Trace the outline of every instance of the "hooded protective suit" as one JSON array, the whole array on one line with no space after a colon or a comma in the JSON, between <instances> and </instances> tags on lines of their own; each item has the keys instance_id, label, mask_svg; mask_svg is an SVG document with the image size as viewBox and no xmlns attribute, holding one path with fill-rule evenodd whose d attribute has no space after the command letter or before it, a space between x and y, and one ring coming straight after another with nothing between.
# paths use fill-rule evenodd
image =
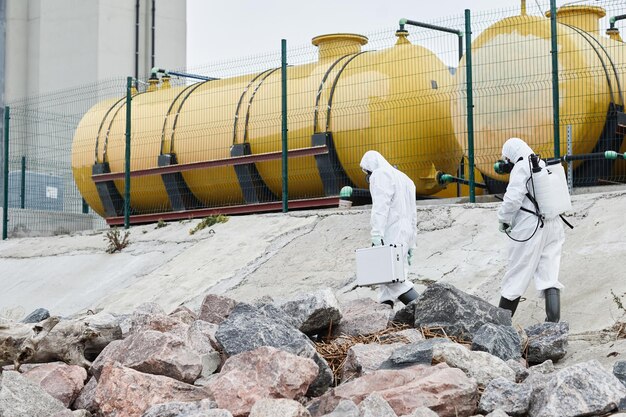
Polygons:
<instances>
[{"instance_id":1,"label":"hooded protective suit","mask_svg":"<svg viewBox=\"0 0 626 417\"><path fill-rule=\"evenodd\" d=\"M563 286L558 279L562 246L564 242L564 231L559 217L544 218L544 226L538 228L534 237L525 242L518 242L512 241L509 250L508 269L503 278L501 296L509 300L515 300L523 294L533 278L537 290L542 297L545 290L551 288L562 289ZM510 174L510 178L502 204L498 212L498 221L512 226L510 236L520 241L530 237L537 226L537 216L519 209L523 207L531 211L535 211L534 205L526 195L533 188L529 180L531 173L528 156L534 153L530 147L522 140L518 138L510 138L505 142L502 152L503 157L507 158L515 164Z\"/></svg>"},{"instance_id":2,"label":"hooded protective suit","mask_svg":"<svg viewBox=\"0 0 626 417\"><path fill-rule=\"evenodd\" d=\"M364 155L360 163L361 168L371 172L370 181L370 191L372 198L371 223L371 233L372 239L382 238L385 245L392 244L402 244L404 249L405 277L408 270L408 263L407 259L408 251L415 248L417 237L416 187L409 177L389 164L381 154L375 151L368 151ZM413 288L412 282L406 280L400 283L387 284L379 286L379 302L392 301Z\"/></svg>"}]
</instances>

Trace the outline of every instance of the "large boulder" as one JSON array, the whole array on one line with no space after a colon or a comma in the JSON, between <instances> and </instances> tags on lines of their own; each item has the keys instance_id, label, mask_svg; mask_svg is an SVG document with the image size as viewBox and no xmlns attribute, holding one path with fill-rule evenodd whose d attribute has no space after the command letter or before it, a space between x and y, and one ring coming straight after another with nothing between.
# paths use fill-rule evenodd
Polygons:
<instances>
[{"instance_id":1,"label":"large boulder","mask_svg":"<svg viewBox=\"0 0 626 417\"><path fill-rule=\"evenodd\" d=\"M531 386L527 384L517 384L499 376L490 382L486 387L481 397L479 404L479 411L485 414L490 413L498 409L503 411L510 416L524 416L528 412L532 390Z\"/></svg>"},{"instance_id":2,"label":"large boulder","mask_svg":"<svg viewBox=\"0 0 626 417\"><path fill-rule=\"evenodd\" d=\"M565 322L556 323L548 322L532 325L524 330L528 336L527 355L527 361L531 364L538 364L550 360L555 363L567 354L569 325Z\"/></svg>"},{"instance_id":3,"label":"large boulder","mask_svg":"<svg viewBox=\"0 0 626 417\"><path fill-rule=\"evenodd\" d=\"M623 361L618 361L614 363L613 370L613 375L621 381L624 386L626 386L626 360L621 360Z\"/></svg>"},{"instance_id":4,"label":"large boulder","mask_svg":"<svg viewBox=\"0 0 626 417\"><path fill-rule=\"evenodd\" d=\"M92 373L98 377L105 363L118 362L124 366L143 372L155 375L164 375L184 382L193 383L201 374L203 367L202 360L199 355L187 347L184 341L173 335L152 330L147 330L132 334L124 340L113 342L103 350L92 366Z\"/></svg>"},{"instance_id":5,"label":"large boulder","mask_svg":"<svg viewBox=\"0 0 626 417\"><path fill-rule=\"evenodd\" d=\"M371 299L366 299L357 299L349 301L341 305L342 318L340 324L334 328L334 335L340 335L355 336L371 334L379 332L387 328L393 316L393 310L389 305L378 303Z\"/></svg>"},{"instance_id":6,"label":"large boulder","mask_svg":"<svg viewBox=\"0 0 626 417\"><path fill-rule=\"evenodd\" d=\"M626 389L617 378L603 368L600 363L595 360L586 362L562 369L554 373L541 389L533 389L529 417L567 416L602 415L617 409L620 402L626 395Z\"/></svg>"},{"instance_id":7,"label":"large boulder","mask_svg":"<svg viewBox=\"0 0 626 417\"><path fill-rule=\"evenodd\" d=\"M343 400L351 400L357 405L373 392L378 392L389 404L399 417L410 413L418 407L428 407L442 417L468 417L474 415L477 408L478 396L478 386L475 380L466 376L463 371L449 367L443 363L432 366L419 365L397 370L379 370L338 386L332 389L309 405L312 416L317 417L330 413Z\"/></svg>"},{"instance_id":8,"label":"large boulder","mask_svg":"<svg viewBox=\"0 0 626 417\"><path fill-rule=\"evenodd\" d=\"M511 317L508 311L494 306L480 298L466 293L449 284L441 283L436 283L429 286L415 301L414 324L415 328L442 328L448 336L454 336L464 340L471 341L476 333L484 324L489 323L506 326L511 326Z\"/></svg>"},{"instance_id":9,"label":"large boulder","mask_svg":"<svg viewBox=\"0 0 626 417\"><path fill-rule=\"evenodd\" d=\"M502 377L514 383L516 375L514 371L503 361L497 357L481 351L471 351L464 346L456 343L442 343L433 346L433 359L438 362L445 362L450 366L462 370L470 377L475 378L479 385L485 386L495 378Z\"/></svg>"},{"instance_id":10,"label":"large boulder","mask_svg":"<svg viewBox=\"0 0 626 417\"><path fill-rule=\"evenodd\" d=\"M318 374L318 368L313 360L301 357L282 350L267 346L263 346L254 350L241 353L230 357L225 363L219 375L208 383L207 387L212 393L215 400L220 408L228 409L235 416L243 416L248 414L255 403L259 400L265 398L276 398L297 399L303 397Z\"/></svg>"},{"instance_id":11,"label":"large boulder","mask_svg":"<svg viewBox=\"0 0 626 417\"><path fill-rule=\"evenodd\" d=\"M71 405L77 397L83 388L87 377L87 373L83 367L61 363L49 363L33 367L24 373L23 376L37 383L49 394L60 401L67 407Z\"/></svg>"},{"instance_id":12,"label":"large boulder","mask_svg":"<svg viewBox=\"0 0 626 417\"><path fill-rule=\"evenodd\" d=\"M147 409L156 404L176 401L187 402L202 400L211 397L206 389L187 384L165 376L147 374L125 367L118 363L107 363L103 368L96 388L94 400L96 406L105 417L121 416L128 417L140 417Z\"/></svg>"},{"instance_id":13,"label":"large boulder","mask_svg":"<svg viewBox=\"0 0 626 417\"><path fill-rule=\"evenodd\" d=\"M517 359L521 358L521 341L519 335L512 326L503 326L490 323L486 323L478 329L472 340L472 350L477 351L484 351L500 358L505 361L512 359Z\"/></svg>"},{"instance_id":14,"label":"large boulder","mask_svg":"<svg viewBox=\"0 0 626 417\"><path fill-rule=\"evenodd\" d=\"M278 308L282 311L287 321L304 333L308 335L314 335L324 332L328 329L338 325L342 317L341 310L337 299L334 293L329 287L309 294L304 294L286 301L275 303Z\"/></svg>"},{"instance_id":15,"label":"large boulder","mask_svg":"<svg viewBox=\"0 0 626 417\"><path fill-rule=\"evenodd\" d=\"M48 417L56 413L67 410L63 403L50 395L41 388L38 383L34 382L14 371L5 371L2 375L2 385L0 389L0 416L15 417Z\"/></svg>"},{"instance_id":16,"label":"large boulder","mask_svg":"<svg viewBox=\"0 0 626 417\"><path fill-rule=\"evenodd\" d=\"M308 337L288 323L279 314L272 314L266 310L262 311L250 305L242 303L236 306L230 314L228 318L221 323L215 337L222 347L227 356L231 356L256 349L262 346L271 346L306 358L313 359L319 368L318 376L309 388L309 396L315 396L320 395L327 390L333 380L333 374L325 360L318 354L312 342Z\"/></svg>"}]
</instances>

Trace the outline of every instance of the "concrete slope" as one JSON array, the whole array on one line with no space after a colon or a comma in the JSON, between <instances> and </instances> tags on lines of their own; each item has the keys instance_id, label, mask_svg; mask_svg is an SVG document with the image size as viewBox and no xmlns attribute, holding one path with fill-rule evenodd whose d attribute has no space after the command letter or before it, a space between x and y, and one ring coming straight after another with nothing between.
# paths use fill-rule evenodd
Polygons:
<instances>
[{"instance_id":1,"label":"concrete slope","mask_svg":"<svg viewBox=\"0 0 626 417\"><path fill-rule=\"evenodd\" d=\"M249 301L265 296L280 298L325 287L334 287L341 300L376 295L370 288L354 289L355 249L369 246L369 208L337 209L231 217L229 221L191 235L189 231L199 220L172 223L162 229L152 225L131 227L130 246L116 254L106 254L105 230L56 237L13 239L0 243L0 316L18 319L38 307L45 307L53 313L67 316L101 309L123 313L146 301L157 301L168 311L183 303L196 308L207 292L223 294L238 300ZM615 302L613 294L626 300L626 281L622 266L626 248L626 224L622 221L626 210L626 191L573 196L573 212L567 217L576 229L566 229L566 241L562 257L561 280L566 287L562 294L562 320L567 322L580 341L594 345L597 332L625 319L626 311ZM497 202L472 205L418 205L419 240L417 253L409 275L419 292L431 281L444 281L497 304L499 297L499 282L506 269L507 237L497 231ZM514 319L515 324L527 326L544 320L543 300L538 297L532 283Z\"/></svg>"}]
</instances>

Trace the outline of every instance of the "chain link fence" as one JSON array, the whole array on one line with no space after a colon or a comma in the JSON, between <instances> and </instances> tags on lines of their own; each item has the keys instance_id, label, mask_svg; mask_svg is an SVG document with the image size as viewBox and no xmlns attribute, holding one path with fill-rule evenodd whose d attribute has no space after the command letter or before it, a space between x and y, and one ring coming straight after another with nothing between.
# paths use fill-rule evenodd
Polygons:
<instances>
[{"instance_id":1,"label":"chain link fence","mask_svg":"<svg viewBox=\"0 0 626 417\"><path fill-rule=\"evenodd\" d=\"M557 17L559 118L555 118L551 20L545 17L551 5L546 1L528 2L527 8L511 8L468 16L460 14L434 22L417 22L414 16L399 16L399 25L363 35L343 34L317 36L311 45L288 45L284 69L281 51L178 72L165 69L137 82L127 92L126 79L117 79L10 103L8 178L8 236L52 234L116 224L202 216L213 213L236 213L306 207L336 206L342 187L351 186L354 199L367 198L367 184L358 163L366 150L375 149L416 182L418 198L443 198L503 192L507 178L494 172L493 165L500 156L502 144L510 137L521 137L543 158L572 154L595 154L609 150L624 153L623 89L626 82L626 47L618 35L622 2L605 0L589 4L578 2L558 10ZM595 159L571 163L574 187L625 182L625 161ZM288 154L283 154L284 119L287 125ZM453 178L457 184L446 184L441 178ZM287 183L289 205L282 192ZM188 77L190 72L204 79Z\"/></svg>"}]
</instances>

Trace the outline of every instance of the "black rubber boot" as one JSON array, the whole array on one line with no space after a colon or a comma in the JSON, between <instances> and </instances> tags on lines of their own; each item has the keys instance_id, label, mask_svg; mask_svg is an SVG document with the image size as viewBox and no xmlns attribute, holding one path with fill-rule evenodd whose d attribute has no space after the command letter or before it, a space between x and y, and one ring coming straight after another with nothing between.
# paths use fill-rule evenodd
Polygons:
<instances>
[{"instance_id":1,"label":"black rubber boot","mask_svg":"<svg viewBox=\"0 0 626 417\"><path fill-rule=\"evenodd\" d=\"M394 306L394 302L390 300L385 300L387 301L382 301L381 304L384 304L389 305L393 310Z\"/></svg>"},{"instance_id":2,"label":"black rubber boot","mask_svg":"<svg viewBox=\"0 0 626 417\"><path fill-rule=\"evenodd\" d=\"M502 296L499 303L499 307L507 310L511 311L511 318L514 315L519 303L521 297L519 297L513 300L510 300Z\"/></svg>"},{"instance_id":3,"label":"black rubber boot","mask_svg":"<svg viewBox=\"0 0 626 417\"><path fill-rule=\"evenodd\" d=\"M417 298L418 295L416 291L412 288L411 289L404 293L398 297L399 301L400 301L406 305Z\"/></svg>"},{"instance_id":4,"label":"black rubber boot","mask_svg":"<svg viewBox=\"0 0 626 417\"><path fill-rule=\"evenodd\" d=\"M556 288L549 288L544 291L546 316L547 314L546 322L551 322L558 323L560 320L560 290Z\"/></svg>"}]
</instances>

